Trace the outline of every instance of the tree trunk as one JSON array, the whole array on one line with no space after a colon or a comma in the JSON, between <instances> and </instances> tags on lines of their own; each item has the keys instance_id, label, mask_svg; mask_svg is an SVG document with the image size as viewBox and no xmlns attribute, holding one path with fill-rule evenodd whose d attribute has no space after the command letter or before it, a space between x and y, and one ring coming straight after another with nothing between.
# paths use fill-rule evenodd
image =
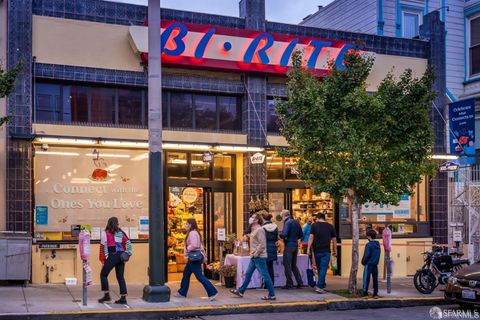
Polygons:
<instances>
[{"instance_id":1,"label":"tree trunk","mask_svg":"<svg viewBox=\"0 0 480 320\"><path fill-rule=\"evenodd\" d=\"M359 260L359 217L361 205L358 204L355 196L351 196L350 199L353 208L352 221L352 259L351 268L348 287L348 292L351 294L356 294L357 290L357 275Z\"/></svg>"}]
</instances>

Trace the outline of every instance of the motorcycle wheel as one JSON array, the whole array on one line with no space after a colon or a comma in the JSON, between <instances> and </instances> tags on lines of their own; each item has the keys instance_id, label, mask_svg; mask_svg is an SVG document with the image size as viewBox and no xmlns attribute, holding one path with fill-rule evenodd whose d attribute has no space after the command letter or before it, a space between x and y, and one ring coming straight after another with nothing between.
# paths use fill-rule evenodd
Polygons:
<instances>
[{"instance_id":1,"label":"motorcycle wheel","mask_svg":"<svg viewBox=\"0 0 480 320\"><path fill-rule=\"evenodd\" d=\"M432 293L435 289L437 285L436 283L436 279L434 275L431 271L427 269L423 269L416 272L413 279L415 288L421 293L424 294L428 294Z\"/></svg>"}]
</instances>

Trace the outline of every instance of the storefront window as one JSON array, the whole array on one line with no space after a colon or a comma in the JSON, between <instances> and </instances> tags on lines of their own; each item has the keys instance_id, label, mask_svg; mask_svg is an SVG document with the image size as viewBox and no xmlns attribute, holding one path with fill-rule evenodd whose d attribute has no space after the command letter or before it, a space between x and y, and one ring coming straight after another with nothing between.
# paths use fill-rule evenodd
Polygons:
<instances>
[{"instance_id":1,"label":"storefront window","mask_svg":"<svg viewBox=\"0 0 480 320\"><path fill-rule=\"evenodd\" d=\"M318 194L314 192L311 188L306 188L302 189L292 189L292 203L293 215L304 223L309 219L313 218L313 215L319 212L325 213L327 221L332 224L334 223L334 202L328 193L322 192Z\"/></svg>"},{"instance_id":2,"label":"storefront window","mask_svg":"<svg viewBox=\"0 0 480 320\"><path fill-rule=\"evenodd\" d=\"M214 158L214 179L216 180L231 181L232 179L233 161L232 156L228 155L216 154Z\"/></svg>"},{"instance_id":3,"label":"storefront window","mask_svg":"<svg viewBox=\"0 0 480 320\"><path fill-rule=\"evenodd\" d=\"M297 159L295 158L285 158L285 168L286 174L285 176L286 180L299 180L297 166Z\"/></svg>"},{"instance_id":4,"label":"storefront window","mask_svg":"<svg viewBox=\"0 0 480 320\"><path fill-rule=\"evenodd\" d=\"M281 211L285 209L286 209L285 204L285 196L283 192L270 192L269 194L268 192L269 208L269 213L273 215L273 220L278 226L280 230L283 229L283 219L281 215Z\"/></svg>"},{"instance_id":5,"label":"storefront window","mask_svg":"<svg viewBox=\"0 0 480 320\"><path fill-rule=\"evenodd\" d=\"M104 123L106 124L111 123L115 123L115 90L108 88L92 88L91 93L92 97L91 99L92 103L91 110L91 123Z\"/></svg>"},{"instance_id":6,"label":"storefront window","mask_svg":"<svg viewBox=\"0 0 480 320\"><path fill-rule=\"evenodd\" d=\"M241 117L241 109L239 105L238 98L234 97L221 96L218 97L219 125L219 130L242 130Z\"/></svg>"},{"instance_id":7,"label":"storefront window","mask_svg":"<svg viewBox=\"0 0 480 320\"><path fill-rule=\"evenodd\" d=\"M195 127L199 129L215 130L217 126L217 119L216 100L216 96L198 95L194 95L195 117Z\"/></svg>"},{"instance_id":8,"label":"storefront window","mask_svg":"<svg viewBox=\"0 0 480 320\"><path fill-rule=\"evenodd\" d=\"M34 186L35 202L35 237L44 240L73 240L71 232L72 225L87 225L91 228L93 240L100 240L100 233L105 227L107 220L112 216L118 217L123 230L133 239L144 238L148 237L148 160L145 151L109 149L98 149L65 147L55 147L49 146L48 149L37 148L35 154Z\"/></svg>"},{"instance_id":9,"label":"storefront window","mask_svg":"<svg viewBox=\"0 0 480 320\"><path fill-rule=\"evenodd\" d=\"M167 169L168 177L175 178L187 178L188 174L187 154L185 153L173 152L168 152L167 155Z\"/></svg>"},{"instance_id":10,"label":"storefront window","mask_svg":"<svg viewBox=\"0 0 480 320\"><path fill-rule=\"evenodd\" d=\"M278 157L273 154L269 154L268 156L267 154L267 178L270 180L283 180L283 159L282 157Z\"/></svg>"},{"instance_id":11,"label":"storefront window","mask_svg":"<svg viewBox=\"0 0 480 320\"><path fill-rule=\"evenodd\" d=\"M180 93L170 93L170 115L171 127L176 128L193 128L193 117L192 98L192 94Z\"/></svg>"},{"instance_id":12,"label":"storefront window","mask_svg":"<svg viewBox=\"0 0 480 320\"><path fill-rule=\"evenodd\" d=\"M210 163L203 162L202 158L202 154L191 154L191 178L194 179L210 179L210 175L211 169Z\"/></svg>"},{"instance_id":13,"label":"storefront window","mask_svg":"<svg viewBox=\"0 0 480 320\"><path fill-rule=\"evenodd\" d=\"M118 102L119 110L118 115L119 119L118 120L119 124L124 124L137 125L142 123L142 101L143 91L134 91L126 89L118 89Z\"/></svg>"}]
</instances>

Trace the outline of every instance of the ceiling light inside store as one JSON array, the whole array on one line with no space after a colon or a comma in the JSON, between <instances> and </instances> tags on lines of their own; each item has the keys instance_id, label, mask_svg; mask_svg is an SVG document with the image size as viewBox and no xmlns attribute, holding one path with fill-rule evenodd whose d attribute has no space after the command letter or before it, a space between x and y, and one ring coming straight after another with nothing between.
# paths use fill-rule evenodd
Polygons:
<instances>
[{"instance_id":1,"label":"ceiling light inside store","mask_svg":"<svg viewBox=\"0 0 480 320\"><path fill-rule=\"evenodd\" d=\"M163 149L170 149L189 150L210 150L211 148L212 147L208 145L194 144L177 144L169 143L165 143L162 145Z\"/></svg>"},{"instance_id":2,"label":"ceiling light inside store","mask_svg":"<svg viewBox=\"0 0 480 320\"><path fill-rule=\"evenodd\" d=\"M148 159L148 153L145 153L141 154L132 158L132 159L129 160L133 161L139 161L143 160Z\"/></svg>"},{"instance_id":3,"label":"ceiling light inside store","mask_svg":"<svg viewBox=\"0 0 480 320\"><path fill-rule=\"evenodd\" d=\"M138 148L148 148L148 143L146 142L125 141L105 140L101 140L100 143L103 146L119 147ZM103 154L99 155L102 156Z\"/></svg>"},{"instance_id":4,"label":"ceiling light inside store","mask_svg":"<svg viewBox=\"0 0 480 320\"><path fill-rule=\"evenodd\" d=\"M225 146L221 145L223 146L217 146L216 145L215 150L220 151L241 152L260 152L264 151L264 148L257 147L237 146Z\"/></svg>"},{"instance_id":5,"label":"ceiling light inside store","mask_svg":"<svg viewBox=\"0 0 480 320\"><path fill-rule=\"evenodd\" d=\"M98 157L101 158L128 158L132 157L130 155L120 154L110 154L100 153ZM88 153L84 156L95 157L96 159L97 155L96 154Z\"/></svg>"},{"instance_id":6,"label":"ceiling light inside store","mask_svg":"<svg viewBox=\"0 0 480 320\"><path fill-rule=\"evenodd\" d=\"M80 154L79 153L71 152L66 152L48 151L35 151L35 154L50 155L68 156L80 156Z\"/></svg>"}]
</instances>

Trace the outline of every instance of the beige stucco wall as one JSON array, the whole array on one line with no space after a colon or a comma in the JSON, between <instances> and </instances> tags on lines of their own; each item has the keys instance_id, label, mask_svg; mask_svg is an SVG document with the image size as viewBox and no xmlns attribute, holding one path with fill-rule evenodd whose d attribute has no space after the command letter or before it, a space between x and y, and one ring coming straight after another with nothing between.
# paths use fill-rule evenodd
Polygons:
<instances>
[{"instance_id":1,"label":"beige stucco wall","mask_svg":"<svg viewBox=\"0 0 480 320\"><path fill-rule=\"evenodd\" d=\"M96 127L80 126L62 125L40 124L33 124L33 132L40 135L47 135L73 137L82 137L119 139L140 140L148 140L148 131L145 129L136 129L116 128L113 130L107 127ZM207 143L211 144L215 143L222 144L245 145L247 141L246 134L234 134L214 133L164 130L162 134L163 141L172 142L199 143Z\"/></svg>"},{"instance_id":2,"label":"beige stucco wall","mask_svg":"<svg viewBox=\"0 0 480 320\"><path fill-rule=\"evenodd\" d=\"M6 230L6 128L4 126L0 128L0 230ZM0 1L0 67L5 68L6 66L6 55L7 33L7 1ZM0 99L0 117L5 116L6 112L6 99Z\"/></svg>"}]
</instances>

